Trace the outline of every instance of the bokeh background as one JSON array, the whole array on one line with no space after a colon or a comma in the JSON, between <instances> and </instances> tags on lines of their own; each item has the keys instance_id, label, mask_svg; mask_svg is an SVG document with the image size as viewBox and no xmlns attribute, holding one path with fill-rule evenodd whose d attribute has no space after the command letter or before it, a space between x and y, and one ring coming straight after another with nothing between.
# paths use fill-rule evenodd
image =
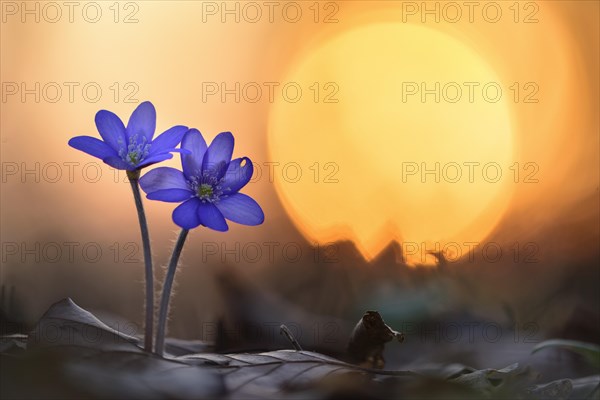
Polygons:
<instances>
[{"instance_id":1,"label":"bokeh background","mask_svg":"<svg viewBox=\"0 0 600 400\"><path fill-rule=\"evenodd\" d=\"M1 192L2 290L3 318L19 330L28 329L52 303L66 296L112 321L142 322L143 276L137 219L125 175L67 146L69 137L84 134L95 136L94 115L100 109L109 109L126 120L139 102L149 99L156 106L160 133L176 123L198 128L209 141L220 131L232 131L237 139L234 155L252 157L257 172L245 192L261 203L267 218L259 228L233 225L227 235L198 228L189 237L178 274L169 334L188 339L218 340L223 349L280 347L279 338L270 338L265 328L283 322L297 324L308 346L341 353L350 327L366 309L379 309L386 320L421 345L456 344L464 360L486 365L485 358L467 357L465 321L478 321L478 338L491 353L512 357L500 343L518 343L524 352L544 337L559 336L597 341L600 301L598 292L599 262L599 4L591 1L480 2L471 17L463 5L456 23L454 3L426 2L437 15L424 13L424 3L386 1L278 2L271 8L263 3L182 1L80 2L71 10L61 3L3 1L0 34L2 188ZM493 161L500 158L505 177L498 183L454 184L399 180L403 162ZM401 81L485 81L491 77L503 88L503 98L495 104L402 101ZM146 201L157 273L160 278L177 230L171 220L172 204ZM463 253L463 258L428 254L436 245L469 242L502 248L502 257ZM517 161L522 175L525 162L535 164L535 182L513 181L509 166ZM504 329L500 341L488 340L481 321L491 321ZM291 81L304 91L298 102L290 102L281 88ZM443 322L461 324L461 340L453 341L445 334ZM395 362L413 362L419 357L406 346L395 353ZM334 83L336 102L323 101L327 83ZM406 242L419 244L418 257L406 257ZM455 136L455 116L472 136ZM522 102L535 86L535 103ZM516 81L521 92L516 102L511 87ZM324 176L335 169L334 181L326 182ZM384 26L383 33L360 29ZM165 165L180 166L177 155ZM262 328L254 331L243 328L248 323ZM321 92L315 101L314 81ZM474 140L478 131L486 140Z\"/></svg>"}]
</instances>

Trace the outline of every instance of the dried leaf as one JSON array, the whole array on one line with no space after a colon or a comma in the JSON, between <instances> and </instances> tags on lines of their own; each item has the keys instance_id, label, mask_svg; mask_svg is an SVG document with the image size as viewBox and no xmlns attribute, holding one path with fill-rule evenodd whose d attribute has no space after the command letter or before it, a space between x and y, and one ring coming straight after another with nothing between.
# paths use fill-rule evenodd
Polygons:
<instances>
[{"instance_id":1,"label":"dried leaf","mask_svg":"<svg viewBox=\"0 0 600 400\"><path fill-rule=\"evenodd\" d=\"M143 398L147 399L250 398L265 399L294 398L341 398L356 397L374 399L429 396L467 398L492 398L597 399L600 395L600 376L571 380L567 379L533 386L530 371L515 364L502 369L475 370L460 364L428 364L415 371L389 371L363 367L310 351L283 350L254 354L247 353L227 354L205 353L163 358L143 352L138 345L138 339L114 330L67 298L55 304L44 314L27 340L27 351L22 350L25 339L23 335L4 337L0 343L11 352L1 352L3 369L9 372L2 374L2 397L43 398ZM383 343L401 335L387 326L377 312L370 312L356 325L363 330L355 333L350 342L368 349L382 349ZM169 339L170 354L186 354L193 351L206 351L207 343ZM372 356L380 353L366 352Z\"/></svg>"},{"instance_id":2,"label":"dried leaf","mask_svg":"<svg viewBox=\"0 0 600 400\"><path fill-rule=\"evenodd\" d=\"M214 351L214 346L204 341L196 340L187 340L172 338L165 338L165 352L170 355L175 357L191 354Z\"/></svg>"},{"instance_id":3,"label":"dried leaf","mask_svg":"<svg viewBox=\"0 0 600 400\"><path fill-rule=\"evenodd\" d=\"M178 359L193 362L213 363L225 377L225 385L229 394L234 397L263 396L276 396L292 389L308 388L312 387L324 379L332 376L351 373L364 375L371 374L387 374L399 376L407 376L415 374L408 371L382 371L363 368L321 354L308 351L282 350L256 354L243 353L235 354L200 354L181 357Z\"/></svg>"},{"instance_id":4,"label":"dried leaf","mask_svg":"<svg viewBox=\"0 0 600 400\"><path fill-rule=\"evenodd\" d=\"M462 364L456 363L448 364L429 363L423 364L410 369L413 369L421 374L437 378L446 379L453 379L458 377L469 373L476 372L474 368L466 366Z\"/></svg>"},{"instance_id":5,"label":"dried leaf","mask_svg":"<svg viewBox=\"0 0 600 400\"><path fill-rule=\"evenodd\" d=\"M0 353L9 354L13 353L17 353L26 349L27 345L27 335L19 334L13 334L9 335L0 336Z\"/></svg>"},{"instance_id":6,"label":"dried leaf","mask_svg":"<svg viewBox=\"0 0 600 400\"><path fill-rule=\"evenodd\" d=\"M493 369L489 369L477 370L473 372L462 375L456 378L452 379L453 382L460 383L485 393L488 393L502 387L508 382L513 383L516 381L521 381L523 387L528 377L528 370L521 367L516 363L499 370Z\"/></svg>"},{"instance_id":7,"label":"dried leaf","mask_svg":"<svg viewBox=\"0 0 600 400\"><path fill-rule=\"evenodd\" d=\"M137 345L140 339L121 333L102 322L92 314L77 305L69 297L52 305L41 318L29 335L27 347L31 349L62 345L90 347L106 350L117 350L142 351Z\"/></svg>"},{"instance_id":8,"label":"dried leaf","mask_svg":"<svg viewBox=\"0 0 600 400\"><path fill-rule=\"evenodd\" d=\"M551 339L540 343L533 348L532 353L535 353L541 350L551 348L558 348L567 349L582 355L588 362L591 366L600 371L600 346L590 343L575 340L555 339Z\"/></svg>"},{"instance_id":9,"label":"dried leaf","mask_svg":"<svg viewBox=\"0 0 600 400\"><path fill-rule=\"evenodd\" d=\"M27 391L31 381L36 382L36 391L48 387L50 393L77 397L81 396L95 398L194 399L218 396L224 393L223 379L214 369L165 358L143 352L137 345L138 339L121 333L107 326L90 313L76 305L71 299L65 299L51 306L38 322L29 338L26 356L16 361L16 369L29 378L20 381L20 385L12 389L16 392Z\"/></svg>"},{"instance_id":10,"label":"dried leaf","mask_svg":"<svg viewBox=\"0 0 600 400\"><path fill-rule=\"evenodd\" d=\"M568 379L564 379L540 385L536 385L536 386L525 391L536 399L564 400L568 399L572 391L573 387L572 381Z\"/></svg>"},{"instance_id":11,"label":"dried leaf","mask_svg":"<svg viewBox=\"0 0 600 400\"><path fill-rule=\"evenodd\" d=\"M600 400L600 375L596 375L592 376L586 377L571 380L573 388L569 399L589 399Z\"/></svg>"},{"instance_id":12,"label":"dried leaf","mask_svg":"<svg viewBox=\"0 0 600 400\"><path fill-rule=\"evenodd\" d=\"M131 352L107 352L99 351L94 354L88 354L84 357L68 359L64 366L65 380L72 383L81 391L95 398L108 399L138 398L149 399L192 399L211 398L222 395L226 392L222 377L214 369L195 365L190 365L176 360L163 358L145 353Z\"/></svg>"}]
</instances>

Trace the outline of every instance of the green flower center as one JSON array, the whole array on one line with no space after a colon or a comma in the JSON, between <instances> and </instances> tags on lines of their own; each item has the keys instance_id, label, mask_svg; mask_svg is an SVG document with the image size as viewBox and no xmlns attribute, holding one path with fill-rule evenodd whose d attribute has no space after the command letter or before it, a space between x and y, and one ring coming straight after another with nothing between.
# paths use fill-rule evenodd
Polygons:
<instances>
[{"instance_id":1,"label":"green flower center","mask_svg":"<svg viewBox=\"0 0 600 400\"><path fill-rule=\"evenodd\" d=\"M135 165L139 162L139 158L138 153L137 151L132 151L127 154L127 156L131 164Z\"/></svg>"},{"instance_id":2,"label":"green flower center","mask_svg":"<svg viewBox=\"0 0 600 400\"><path fill-rule=\"evenodd\" d=\"M197 192L200 199L209 199L213 194L214 193L213 188L210 184L202 184L198 187Z\"/></svg>"}]
</instances>

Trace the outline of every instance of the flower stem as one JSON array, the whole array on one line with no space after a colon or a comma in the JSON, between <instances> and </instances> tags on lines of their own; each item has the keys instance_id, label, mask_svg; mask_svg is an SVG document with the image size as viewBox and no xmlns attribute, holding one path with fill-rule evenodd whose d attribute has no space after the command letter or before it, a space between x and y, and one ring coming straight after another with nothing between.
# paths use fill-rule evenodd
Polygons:
<instances>
[{"instance_id":1,"label":"flower stem","mask_svg":"<svg viewBox=\"0 0 600 400\"><path fill-rule=\"evenodd\" d=\"M145 303L145 325L144 350L148 352L152 352L154 317L154 287L153 276L152 257L149 237L149 233L145 214L139 187L139 171L128 171L127 175L129 179L135 201L139 222L142 240L145 266L145 292L146 296Z\"/></svg>"},{"instance_id":2,"label":"flower stem","mask_svg":"<svg viewBox=\"0 0 600 400\"><path fill-rule=\"evenodd\" d=\"M164 283L161 298L159 312L159 318L157 328L157 334L155 346L155 351L157 354L162 356L164 352L164 347L166 327L166 323L171 292L177 266L183 247L189 231L186 229L182 229L179 235L172 253Z\"/></svg>"}]
</instances>

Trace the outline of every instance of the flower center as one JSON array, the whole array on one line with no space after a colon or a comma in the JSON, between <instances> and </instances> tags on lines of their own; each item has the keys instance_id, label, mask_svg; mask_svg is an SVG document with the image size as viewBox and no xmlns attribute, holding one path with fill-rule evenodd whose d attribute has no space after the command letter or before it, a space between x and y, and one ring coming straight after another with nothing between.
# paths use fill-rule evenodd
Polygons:
<instances>
[{"instance_id":1,"label":"flower center","mask_svg":"<svg viewBox=\"0 0 600 400\"><path fill-rule=\"evenodd\" d=\"M136 150L127 154L128 161L132 164L136 165L140 160L138 158L139 156Z\"/></svg>"},{"instance_id":2,"label":"flower center","mask_svg":"<svg viewBox=\"0 0 600 400\"><path fill-rule=\"evenodd\" d=\"M151 146L151 143L146 143L147 141L146 137L142 135L141 138L141 143L138 143L138 133L129 138L129 143L127 147L123 146L119 151L119 156L125 161L129 163L134 166L140 163L147 155Z\"/></svg>"},{"instance_id":3,"label":"flower center","mask_svg":"<svg viewBox=\"0 0 600 400\"><path fill-rule=\"evenodd\" d=\"M205 172L202 175L194 177L189 181L189 188L194 191L199 199L203 202L218 203L223 194L223 189L221 186L222 179L218 179L210 173Z\"/></svg>"},{"instance_id":4,"label":"flower center","mask_svg":"<svg viewBox=\"0 0 600 400\"><path fill-rule=\"evenodd\" d=\"M213 195L214 191L212 186L209 184L200 184L197 190L198 196L201 200L206 200L210 199Z\"/></svg>"}]
</instances>

